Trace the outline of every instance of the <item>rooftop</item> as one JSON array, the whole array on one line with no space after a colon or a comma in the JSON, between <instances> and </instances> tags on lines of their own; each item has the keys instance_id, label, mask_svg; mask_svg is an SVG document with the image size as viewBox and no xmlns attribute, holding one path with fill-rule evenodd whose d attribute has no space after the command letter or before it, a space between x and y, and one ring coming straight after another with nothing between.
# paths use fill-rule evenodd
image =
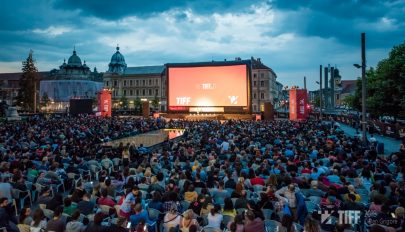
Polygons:
<instances>
[{"instance_id":1,"label":"rooftop","mask_svg":"<svg viewBox=\"0 0 405 232\"><path fill-rule=\"evenodd\" d=\"M161 65L157 65L155 66L145 66L131 67L127 67L124 73L124 75L136 75L153 74L160 74L164 71L165 67L166 66Z\"/></svg>"},{"instance_id":2,"label":"rooftop","mask_svg":"<svg viewBox=\"0 0 405 232\"><path fill-rule=\"evenodd\" d=\"M355 92L357 85L357 80L342 80L341 83L342 89L342 93L350 93Z\"/></svg>"}]
</instances>

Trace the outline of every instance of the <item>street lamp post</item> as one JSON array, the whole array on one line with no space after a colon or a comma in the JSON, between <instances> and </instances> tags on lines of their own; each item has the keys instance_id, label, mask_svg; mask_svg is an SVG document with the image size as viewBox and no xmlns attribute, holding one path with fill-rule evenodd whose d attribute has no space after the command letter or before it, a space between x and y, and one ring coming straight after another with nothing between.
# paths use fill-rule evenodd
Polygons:
<instances>
[{"instance_id":1,"label":"street lamp post","mask_svg":"<svg viewBox=\"0 0 405 232\"><path fill-rule=\"evenodd\" d=\"M362 70L362 118L361 122L362 128L362 140L365 145L367 140L366 133L366 123L367 125L366 118L366 70L366 63L365 44L365 33L361 33L361 55L362 63L361 65L357 64L353 65L357 68L361 68Z\"/></svg>"}]
</instances>

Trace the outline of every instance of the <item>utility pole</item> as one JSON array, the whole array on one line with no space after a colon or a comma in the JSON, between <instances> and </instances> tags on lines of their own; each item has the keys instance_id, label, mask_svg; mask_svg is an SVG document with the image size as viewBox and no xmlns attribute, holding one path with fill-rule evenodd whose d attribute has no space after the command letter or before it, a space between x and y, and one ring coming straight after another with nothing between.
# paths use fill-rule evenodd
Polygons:
<instances>
[{"instance_id":1,"label":"utility pole","mask_svg":"<svg viewBox=\"0 0 405 232\"><path fill-rule=\"evenodd\" d=\"M365 37L365 33L361 33L361 50L362 66L361 64L362 72L362 125L363 141L365 145L367 140L366 135L366 89L366 74L365 76L366 68L366 64Z\"/></svg>"},{"instance_id":2,"label":"utility pole","mask_svg":"<svg viewBox=\"0 0 405 232\"><path fill-rule=\"evenodd\" d=\"M320 90L320 120L322 120L322 96L323 98L322 93L322 71L323 73L322 65L320 65L320 79L319 83L320 87L319 92Z\"/></svg>"}]
</instances>

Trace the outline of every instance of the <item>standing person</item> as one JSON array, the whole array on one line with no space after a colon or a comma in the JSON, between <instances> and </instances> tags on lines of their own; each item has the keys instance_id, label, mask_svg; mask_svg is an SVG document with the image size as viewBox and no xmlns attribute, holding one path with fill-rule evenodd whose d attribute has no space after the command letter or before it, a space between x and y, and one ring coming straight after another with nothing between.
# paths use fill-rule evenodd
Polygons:
<instances>
[{"instance_id":1,"label":"standing person","mask_svg":"<svg viewBox=\"0 0 405 232\"><path fill-rule=\"evenodd\" d=\"M127 148L126 146L122 152L122 159L123 165L124 167L128 167L130 162L130 154L128 146Z\"/></svg>"},{"instance_id":2,"label":"standing person","mask_svg":"<svg viewBox=\"0 0 405 232\"><path fill-rule=\"evenodd\" d=\"M65 223L62 218L63 208L62 206L59 206L55 209L53 217L47 224L46 229L48 231L60 232L64 232L65 230Z\"/></svg>"},{"instance_id":3,"label":"standing person","mask_svg":"<svg viewBox=\"0 0 405 232\"><path fill-rule=\"evenodd\" d=\"M121 205L119 215L128 219L129 219L130 215L131 215L131 205L135 204L136 198L139 192L139 190L137 186L133 186L131 192L127 194L127 195Z\"/></svg>"},{"instance_id":4,"label":"standing person","mask_svg":"<svg viewBox=\"0 0 405 232\"><path fill-rule=\"evenodd\" d=\"M13 198L12 197L12 191L11 193L12 187L8 181L8 178L6 178L0 177L0 198L7 198L8 200L8 202L12 202Z\"/></svg>"}]
</instances>

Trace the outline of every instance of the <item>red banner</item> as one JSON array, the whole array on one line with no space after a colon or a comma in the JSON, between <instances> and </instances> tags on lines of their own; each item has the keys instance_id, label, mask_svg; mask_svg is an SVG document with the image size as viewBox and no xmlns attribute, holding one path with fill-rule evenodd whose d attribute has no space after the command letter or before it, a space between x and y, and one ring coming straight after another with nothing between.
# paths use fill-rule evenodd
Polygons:
<instances>
[{"instance_id":1,"label":"red banner","mask_svg":"<svg viewBox=\"0 0 405 232\"><path fill-rule=\"evenodd\" d=\"M308 98L307 91L303 89L291 89L289 92L290 101L289 105L290 119L295 121L300 120L306 120L308 116L309 112L308 105Z\"/></svg>"},{"instance_id":2,"label":"red banner","mask_svg":"<svg viewBox=\"0 0 405 232\"><path fill-rule=\"evenodd\" d=\"M111 94L112 94L110 90L103 89L97 93L98 101L98 109L100 116L105 117L111 117L112 113L112 105L111 98L112 100Z\"/></svg>"}]
</instances>

